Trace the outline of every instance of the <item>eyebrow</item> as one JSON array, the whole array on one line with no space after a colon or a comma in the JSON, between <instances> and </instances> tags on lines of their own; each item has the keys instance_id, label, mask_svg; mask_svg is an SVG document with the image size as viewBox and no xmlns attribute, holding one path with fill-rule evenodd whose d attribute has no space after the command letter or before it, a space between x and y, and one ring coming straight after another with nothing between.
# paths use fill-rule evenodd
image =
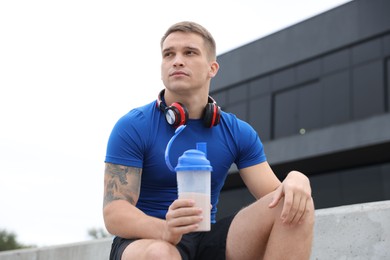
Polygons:
<instances>
[{"instance_id":1,"label":"eyebrow","mask_svg":"<svg viewBox=\"0 0 390 260\"><path fill-rule=\"evenodd\" d=\"M198 48L194 47L187 46L189 47L186 47L183 49L196 51L198 52L200 52L202 51Z\"/></svg>"},{"instance_id":2,"label":"eyebrow","mask_svg":"<svg viewBox=\"0 0 390 260\"><path fill-rule=\"evenodd\" d=\"M186 50L190 50L200 52L202 51L198 48L196 47L186 46L182 49ZM164 49L163 48L162 53L163 53L171 51L175 49L175 47L168 47Z\"/></svg>"},{"instance_id":3,"label":"eyebrow","mask_svg":"<svg viewBox=\"0 0 390 260\"><path fill-rule=\"evenodd\" d=\"M162 53L170 51L174 48L173 47L169 47L164 49L163 48Z\"/></svg>"}]
</instances>

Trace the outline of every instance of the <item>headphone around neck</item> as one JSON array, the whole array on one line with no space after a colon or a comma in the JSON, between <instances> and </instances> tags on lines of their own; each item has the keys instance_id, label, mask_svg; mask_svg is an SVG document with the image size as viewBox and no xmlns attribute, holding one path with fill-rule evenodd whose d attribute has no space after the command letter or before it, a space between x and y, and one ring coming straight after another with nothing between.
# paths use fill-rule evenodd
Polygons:
<instances>
[{"instance_id":1,"label":"headphone around neck","mask_svg":"<svg viewBox=\"0 0 390 260\"><path fill-rule=\"evenodd\" d=\"M165 103L164 98L165 88L159 94L156 102L156 106L164 113L167 123L175 127L176 128L182 125L186 125L188 118L188 110L183 104L179 102L175 102L168 106ZM202 118L204 126L208 128L218 125L220 120L221 112L221 108L217 104L215 100L209 95L207 104L204 109Z\"/></svg>"}]
</instances>

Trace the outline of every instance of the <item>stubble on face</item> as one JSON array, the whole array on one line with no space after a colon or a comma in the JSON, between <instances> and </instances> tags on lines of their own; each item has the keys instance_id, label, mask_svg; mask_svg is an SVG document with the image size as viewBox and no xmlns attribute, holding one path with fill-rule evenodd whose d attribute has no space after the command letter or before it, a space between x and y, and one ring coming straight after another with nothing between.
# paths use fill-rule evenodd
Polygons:
<instances>
[{"instance_id":1,"label":"stubble on face","mask_svg":"<svg viewBox=\"0 0 390 260\"><path fill-rule=\"evenodd\" d=\"M174 90L193 88L201 88L208 85L210 80L209 74L210 68L210 63L204 41L202 37L196 34L192 33L174 32L167 37L164 42L162 48L161 77L166 88Z\"/></svg>"}]
</instances>

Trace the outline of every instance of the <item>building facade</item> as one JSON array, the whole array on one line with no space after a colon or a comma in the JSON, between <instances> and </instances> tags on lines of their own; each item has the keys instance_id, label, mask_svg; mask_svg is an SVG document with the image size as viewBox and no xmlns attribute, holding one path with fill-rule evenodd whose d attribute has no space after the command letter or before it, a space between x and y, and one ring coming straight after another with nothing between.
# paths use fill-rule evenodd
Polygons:
<instances>
[{"instance_id":1,"label":"building facade","mask_svg":"<svg viewBox=\"0 0 390 260\"><path fill-rule=\"evenodd\" d=\"M317 209L350 204L390 199L390 115L389 111L390 97L390 0L355 0L231 51L218 56L220 71L212 81L211 94L217 101L224 111L233 113L253 126L261 138L270 165L281 180L293 169L304 172L310 179L313 191L313 196ZM219 209L219 218L232 213L254 200L242 182L236 169L232 167L222 194Z\"/></svg>"}]
</instances>

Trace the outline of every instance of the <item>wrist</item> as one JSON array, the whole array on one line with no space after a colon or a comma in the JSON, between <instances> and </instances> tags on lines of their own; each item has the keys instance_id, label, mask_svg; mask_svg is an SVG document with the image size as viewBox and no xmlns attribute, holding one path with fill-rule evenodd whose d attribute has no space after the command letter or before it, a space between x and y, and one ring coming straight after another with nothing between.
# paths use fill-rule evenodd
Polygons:
<instances>
[{"instance_id":1,"label":"wrist","mask_svg":"<svg viewBox=\"0 0 390 260\"><path fill-rule=\"evenodd\" d=\"M180 234L179 236L172 233L169 228L168 224L166 220L164 220L163 223L163 228L161 229L162 231L160 236L159 236L161 240L162 240L171 244L175 246L180 242L182 236Z\"/></svg>"}]
</instances>

